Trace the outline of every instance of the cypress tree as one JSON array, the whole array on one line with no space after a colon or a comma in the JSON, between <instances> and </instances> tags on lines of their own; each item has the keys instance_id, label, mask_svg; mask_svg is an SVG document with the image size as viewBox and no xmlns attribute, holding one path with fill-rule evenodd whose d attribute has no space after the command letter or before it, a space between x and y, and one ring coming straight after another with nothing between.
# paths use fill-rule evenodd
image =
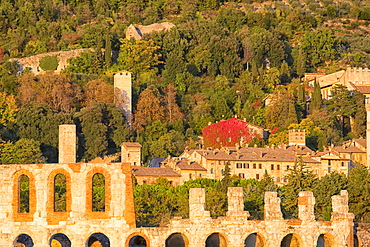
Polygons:
<instances>
[{"instance_id":1,"label":"cypress tree","mask_svg":"<svg viewBox=\"0 0 370 247\"><path fill-rule=\"evenodd\" d=\"M322 108L322 100L321 91L319 83L318 83L315 78L314 85L314 89L312 94L311 105L311 110L315 110L314 109L318 110Z\"/></svg>"}]
</instances>

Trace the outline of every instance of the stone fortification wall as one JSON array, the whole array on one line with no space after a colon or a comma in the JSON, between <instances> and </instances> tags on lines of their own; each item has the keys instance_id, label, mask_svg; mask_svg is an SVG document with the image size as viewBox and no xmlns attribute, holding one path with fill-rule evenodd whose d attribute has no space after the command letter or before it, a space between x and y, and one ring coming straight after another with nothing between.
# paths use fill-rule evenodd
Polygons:
<instances>
[{"instance_id":1,"label":"stone fortification wall","mask_svg":"<svg viewBox=\"0 0 370 247\"><path fill-rule=\"evenodd\" d=\"M93 51L93 49L89 49L85 48L87 49L78 49L67 51L61 51L45 53L33 56L22 58L13 58L8 61L14 62L12 61L14 61L18 62L19 66L19 71L22 71L27 68L30 68L33 73L36 74L42 73L42 69L39 67L40 61L43 57L52 56L57 56L59 60L59 63L56 72L59 72L68 66L68 59L73 58L80 56L80 54L88 50Z\"/></svg>"},{"instance_id":2,"label":"stone fortification wall","mask_svg":"<svg viewBox=\"0 0 370 247\"><path fill-rule=\"evenodd\" d=\"M297 246L308 247L315 246L354 247L356 241L362 244L356 246L367 246L369 232L364 228L358 231L358 240L354 238L353 214L348 212L348 195L346 191L332 197L332 214L331 221L315 221L314 216L315 199L311 192L300 192L298 201L299 218L294 220L284 220L280 208L280 200L276 192L266 192L265 197L265 216L263 221L249 220L249 213L244 211L243 188L228 188L228 211L226 216L213 219L205 207L205 189L199 188L190 189L189 204L189 219L175 218L165 227L136 228L134 222L134 214L133 197L129 163L75 163L68 164L0 165L0 242L0 246L46 247L55 242L64 247L77 246L96 246L96 242L102 247L133 246L140 246L140 241L133 241L137 238L145 239L147 247L172 247L176 246L193 247L205 246L209 247L282 246ZM105 211L95 213L92 208L92 177L97 173L103 174L105 178ZM54 180L57 174L65 174L67 183L66 212L54 212ZM19 213L19 180L21 175L27 175L29 179L29 212Z\"/></svg>"},{"instance_id":3,"label":"stone fortification wall","mask_svg":"<svg viewBox=\"0 0 370 247\"><path fill-rule=\"evenodd\" d=\"M156 23L149 25L145 26L143 25L139 25L135 26L131 24L127 29L126 32L126 37L127 39L134 38L135 40L139 40L141 39L143 35L152 33L153 32L159 32L163 30L169 30L173 27L176 26L172 23L168 22L165 22L161 23Z\"/></svg>"}]
</instances>

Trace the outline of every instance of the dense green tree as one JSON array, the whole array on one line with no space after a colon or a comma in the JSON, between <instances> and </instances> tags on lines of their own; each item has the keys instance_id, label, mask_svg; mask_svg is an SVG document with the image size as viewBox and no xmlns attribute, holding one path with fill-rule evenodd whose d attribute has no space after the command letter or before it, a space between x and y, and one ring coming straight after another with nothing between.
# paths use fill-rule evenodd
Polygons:
<instances>
[{"instance_id":1,"label":"dense green tree","mask_svg":"<svg viewBox=\"0 0 370 247\"><path fill-rule=\"evenodd\" d=\"M45 159L42 157L42 153L40 149L40 143L34 140L30 139L21 139L14 143L10 142L5 143L1 148L0 153L1 164L27 164L44 163Z\"/></svg>"},{"instance_id":2,"label":"dense green tree","mask_svg":"<svg viewBox=\"0 0 370 247\"><path fill-rule=\"evenodd\" d=\"M306 32L300 41L302 49L302 53L307 63L306 66L312 66L316 68L320 66L324 65L325 62L333 60L339 55L339 42L338 40L331 30L318 29L318 30Z\"/></svg>"},{"instance_id":3,"label":"dense green tree","mask_svg":"<svg viewBox=\"0 0 370 247\"><path fill-rule=\"evenodd\" d=\"M357 91L354 91L354 95L353 95L356 107L354 115L354 121L353 132L357 135L363 138L365 137L366 133L366 115L365 100L365 96L361 93Z\"/></svg>"},{"instance_id":4,"label":"dense green tree","mask_svg":"<svg viewBox=\"0 0 370 247\"><path fill-rule=\"evenodd\" d=\"M358 164L350 172L348 179L349 206L349 211L355 214L355 220L361 222L370 222L370 197L369 199L370 193L370 175L368 171L365 166Z\"/></svg>"},{"instance_id":5,"label":"dense green tree","mask_svg":"<svg viewBox=\"0 0 370 247\"><path fill-rule=\"evenodd\" d=\"M318 110L322 108L322 100L321 91L319 83L315 80L314 83L314 89L312 95L311 103L310 105L310 109L311 111L316 110Z\"/></svg>"},{"instance_id":6,"label":"dense green tree","mask_svg":"<svg viewBox=\"0 0 370 247\"><path fill-rule=\"evenodd\" d=\"M39 143L44 157L46 157L48 162L57 162L58 152L57 154L58 142L58 126L62 124L67 124L71 123L71 115L67 113L54 113L48 105L42 105L32 104L30 105L24 105L19 111L17 115L16 121L18 130L17 135L21 138L26 139L33 140Z\"/></svg>"},{"instance_id":7,"label":"dense green tree","mask_svg":"<svg viewBox=\"0 0 370 247\"><path fill-rule=\"evenodd\" d=\"M316 202L315 207L315 216L319 219L330 220L331 214L331 196L339 194L341 190L347 189L348 182L347 177L343 174L341 174L334 172L327 174L322 178L315 181L312 188Z\"/></svg>"},{"instance_id":8,"label":"dense green tree","mask_svg":"<svg viewBox=\"0 0 370 247\"><path fill-rule=\"evenodd\" d=\"M281 188L282 203L284 215L288 217L298 217L298 195L300 191L311 191L315 180L315 176L311 171L307 169L302 161L300 161L295 163L290 172L287 176L288 183Z\"/></svg>"}]
</instances>

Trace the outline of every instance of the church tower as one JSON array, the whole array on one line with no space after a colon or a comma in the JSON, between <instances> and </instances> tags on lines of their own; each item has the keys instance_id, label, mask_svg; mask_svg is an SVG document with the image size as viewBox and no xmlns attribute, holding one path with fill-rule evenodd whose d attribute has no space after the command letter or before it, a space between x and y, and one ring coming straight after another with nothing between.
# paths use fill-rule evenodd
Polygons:
<instances>
[{"instance_id":1,"label":"church tower","mask_svg":"<svg viewBox=\"0 0 370 247\"><path fill-rule=\"evenodd\" d=\"M116 72L114 75L114 99L116 107L121 110L124 114L129 125L131 126L132 118L132 89L131 72L126 71L122 71Z\"/></svg>"}]
</instances>

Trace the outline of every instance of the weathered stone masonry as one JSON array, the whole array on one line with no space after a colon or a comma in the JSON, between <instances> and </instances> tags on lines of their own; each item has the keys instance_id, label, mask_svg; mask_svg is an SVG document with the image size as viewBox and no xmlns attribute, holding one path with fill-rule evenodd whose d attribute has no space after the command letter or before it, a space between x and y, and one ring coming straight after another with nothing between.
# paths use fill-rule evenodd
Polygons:
<instances>
[{"instance_id":1,"label":"weathered stone masonry","mask_svg":"<svg viewBox=\"0 0 370 247\"><path fill-rule=\"evenodd\" d=\"M299 218L294 220L284 220L280 208L280 199L275 192L266 192L265 197L265 217L264 221L248 220L249 213L244 210L242 188L228 188L228 211L226 216L212 219L209 212L205 210L205 190L200 188L191 189L189 199L189 219L174 218L166 227L135 228L134 210L130 167L129 163L74 163L66 164L0 165L0 246L15 246L17 239L26 246L42 247L51 245L53 241L58 241L60 246L66 247L73 246L93 246L94 241L99 241L102 246L130 246L130 240L138 236L143 237L146 241L146 246L156 247L169 246L178 246L195 247L204 246L211 247L215 246L230 247L255 246L294 246L289 243L294 242L296 246L309 247L313 246L354 247L354 231L353 214L348 212L348 194L343 190L340 195L332 196L332 214L331 221L314 221L314 209L315 199L311 192L300 192L299 197ZM92 176L97 173L102 173L105 178L105 212L92 212L91 186ZM66 212L54 212L53 201L53 180L56 174L64 174L67 182L67 199ZM23 173L29 177L30 204L29 213L18 213L19 198L18 193L18 179ZM369 234L364 226L357 233L359 246L368 246ZM182 245L172 244L180 240ZM25 240L24 236L29 236L31 240Z\"/></svg>"}]
</instances>

